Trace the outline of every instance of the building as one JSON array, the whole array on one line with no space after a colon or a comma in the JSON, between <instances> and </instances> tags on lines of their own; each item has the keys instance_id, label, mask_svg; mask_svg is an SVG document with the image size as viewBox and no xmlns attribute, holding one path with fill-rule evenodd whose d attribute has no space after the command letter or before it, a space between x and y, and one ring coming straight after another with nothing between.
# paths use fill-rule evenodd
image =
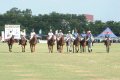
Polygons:
<instances>
[{"instance_id":1,"label":"building","mask_svg":"<svg viewBox=\"0 0 120 80\"><path fill-rule=\"evenodd\" d=\"M89 22L93 22L94 20L94 16L89 14L82 14L87 18L85 19Z\"/></svg>"}]
</instances>

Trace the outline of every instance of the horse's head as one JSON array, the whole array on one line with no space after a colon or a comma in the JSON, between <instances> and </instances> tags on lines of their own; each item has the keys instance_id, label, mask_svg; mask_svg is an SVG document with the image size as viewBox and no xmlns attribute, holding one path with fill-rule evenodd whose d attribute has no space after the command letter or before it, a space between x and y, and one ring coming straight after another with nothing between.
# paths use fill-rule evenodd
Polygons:
<instances>
[{"instance_id":1,"label":"horse's head","mask_svg":"<svg viewBox=\"0 0 120 80\"><path fill-rule=\"evenodd\" d=\"M111 45L111 41L110 38L106 38L106 40L104 40L106 46L109 45Z\"/></svg>"},{"instance_id":2,"label":"horse's head","mask_svg":"<svg viewBox=\"0 0 120 80\"><path fill-rule=\"evenodd\" d=\"M61 36L60 40L58 42L59 45L64 45L65 41L64 43L64 36Z\"/></svg>"},{"instance_id":3,"label":"horse's head","mask_svg":"<svg viewBox=\"0 0 120 80\"><path fill-rule=\"evenodd\" d=\"M37 36L35 35L34 34L31 40L30 39L30 44L36 44L37 42Z\"/></svg>"},{"instance_id":4,"label":"horse's head","mask_svg":"<svg viewBox=\"0 0 120 80\"><path fill-rule=\"evenodd\" d=\"M54 41L55 43L56 38L56 37L57 36L53 35L52 34L51 41Z\"/></svg>"},{"instance_id":5,"label":"horse's head","mask_svg":"<svg viewBox=\"0 0 120 80\"><path fill-rule=\"evenodd\" d=\"M81 37L78 35L76 39L77 41L81 41Z\"/></svg>"},{"instance_id":6,"label":"horse's head","mask_svg":"<svg viewBox=\"0 0 120 80\"><path fill-rule=\"evenodd\" d=\"M8 40L8 44L13 44L15 42L14 37L14 35L12 35L12 37Z\"/></svg>"}]
</instances>

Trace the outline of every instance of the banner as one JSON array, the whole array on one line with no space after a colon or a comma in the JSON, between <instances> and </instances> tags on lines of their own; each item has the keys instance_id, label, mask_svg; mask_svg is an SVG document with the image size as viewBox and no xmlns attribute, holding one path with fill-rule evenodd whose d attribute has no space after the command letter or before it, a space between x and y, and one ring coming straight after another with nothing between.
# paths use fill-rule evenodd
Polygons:
<instances>
[{"instance_id":1,"label":"banner","mask_svg":"<svg viewBox=\"0 0 120 80\"><path fill-rule=\"evenodd\" d=\"M1 39L2 37L1 41L5 41L5 35L4 31L1 31Z\"/></svg>"},{"instance_id":2,"label":"banner","mask_svg":"<svg viewBox=\"0 0 120 80\"><path fill-rule=\"evenodd\" d=\"M5 25L5 39L8 39L8 36L9 34L11 30L13 35L14 35L14 39L20 39L20 25Z\"/></svg>"}]
</instances>

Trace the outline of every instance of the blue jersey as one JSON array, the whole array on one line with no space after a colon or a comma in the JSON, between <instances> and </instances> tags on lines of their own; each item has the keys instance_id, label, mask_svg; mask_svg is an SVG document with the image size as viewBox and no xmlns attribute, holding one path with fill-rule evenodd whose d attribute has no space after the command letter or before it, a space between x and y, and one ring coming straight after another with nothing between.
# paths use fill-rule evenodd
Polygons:
<instances>
[{"instance_id":1,"label":"blue jersey","mask_svg":"<svg viewBox=\"0 0 120 80\"><path fill-rule=\"evenodd\" d=\"M79 33L74 33L74 37L77 38L78 34Z\"/></svg>"},{"instance_id":2,"label":"blue jersey","mask_svg":"<svg viewBox=\"0 0 120 80\"><path fill-rule=\"evenodd\" d=\"M80 35L82 36L80 37L85 38L86 36L86 34L84 33Z\"/></svg>"}]
</instances>

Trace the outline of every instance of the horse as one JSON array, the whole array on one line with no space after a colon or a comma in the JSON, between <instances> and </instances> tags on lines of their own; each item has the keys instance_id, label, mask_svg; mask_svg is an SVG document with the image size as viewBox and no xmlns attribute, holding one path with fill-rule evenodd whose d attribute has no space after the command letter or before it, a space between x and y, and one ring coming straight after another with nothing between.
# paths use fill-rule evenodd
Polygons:
<instances>
[{"instance_id":1,"label":"horse","mask_svg":"<svg viewBox=\"0 0 120 80\"><path fill-rule=\"evenodd\" d=\"M9 49L9 52L12 52L12 48L14 41L15 43L14 36L13 34L12 37L9 39L7 41Z\"/></svg>"},{"instance_id":2,"label":"horse","mask_svg":"<svg viewBox=\"0 0 120 80\"><path fill-rule=\"evenodd\" d=\"M57 48L58 52L62 53L63 51L64 40L64 36L60 36L62 37L58 40L57 41Z\"/></svg>"},{"instance_id":3,"label":"horse","mask_svg":"<svg viewBox=\"0 0 120 80\"><path fill-rule=\"evenodd\" d=\"M25 37L21 36L20 43L20 44L22 48L22 52L25 52L25 47L27 44L27 39L26 41Z\"/></svg>"},{"instance_id":4,"label":"horse","mask_svg":"<svg viewBox=\"0 0 120 80\"><path fill-rule=\"evenodd\" d=\"M111 42L109 38L108 38L104 41L104 45L105 43L107 53L109 53L110 49Z\"/></svg>"},{"instance_id":5,"label":"horse","mask_svg":"<svg viewBox=\"0 0 120 80\"><path fill-rule=\"evenodd\" d=\"M72 44L73 40L74 39L70 38L66 40L67 52L72 52Z\"/></svg>"},{"instance_id":6,"label":"horse","mask_svg":"<svg viewBox=\"0 0 120 80\"><path fill-rule=\"evenodd\" d=\"M52 35L51 39L48 40L47 38L48 41L47 41L49 52L49 53L53 53L53 46L55 43L55 37L56 36Z\"/></svg>"},{"instance_id":7,"label":"horse","mask_svg":"<svg viewBox=\"0 0 120 80\"><path fill-rule=\"evenodd\" d=\"M29 40L31 52L35 52L35 47L37 43L37 38L35 34L30 41Z\"/></svg>"},{"instance_id":8,"label":"horse","mask_svg":"<svg viewBox=\"0 0 120 80\"><path fill-rule=\"evenodd\" d=\"M75 52L78 53L79 50L79 45L80 45L80 36L78 35L77 38L73 41L73 53L74 53L74 49L75 49ZM75 47L75 48L74 48Z\"/></svg>"},{"instance_id":9,"label":"horse","mask_svg":"<svg viewBox=\"0 0 120 80\"><path fill-rule=\"evenodd\" d=\"M81 38L80 45L81 53L84 52L86 52L86 44L87 46L86 42L86 38L85 36L82 40Z\"/></svg>"}]
</instances>

